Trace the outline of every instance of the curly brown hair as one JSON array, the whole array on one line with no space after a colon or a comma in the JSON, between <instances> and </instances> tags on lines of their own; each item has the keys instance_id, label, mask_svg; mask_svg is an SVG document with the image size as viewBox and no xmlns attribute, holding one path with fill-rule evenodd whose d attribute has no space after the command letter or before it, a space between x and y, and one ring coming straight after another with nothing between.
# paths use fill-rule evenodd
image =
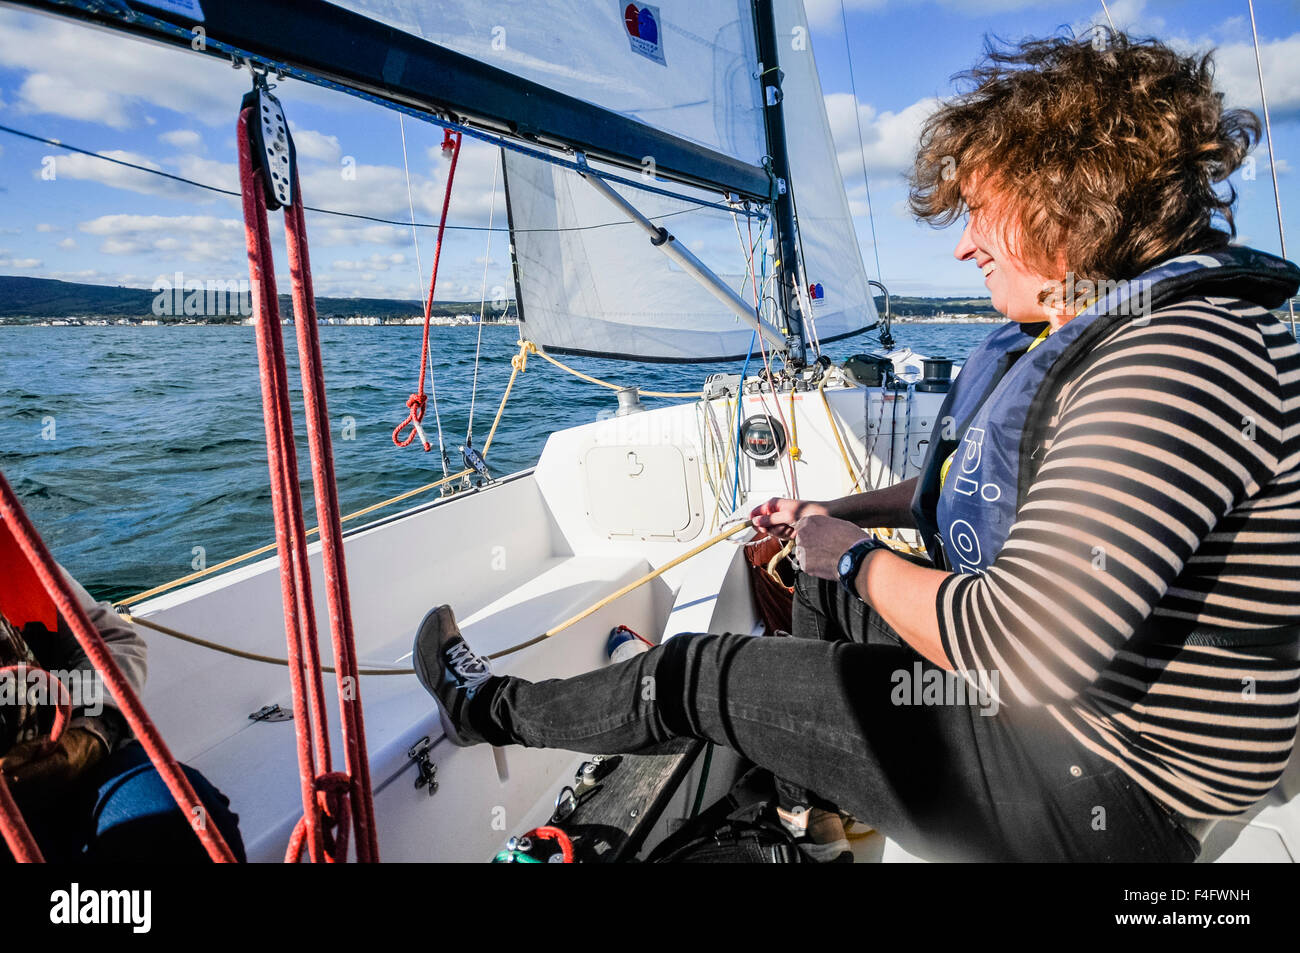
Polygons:
<instances>
[{"instance_id":1,"label":"curly brown hair","mask_svg":"<svg viewBox=\"0 0 1300 953\"><path fill-rule=\"evenodd\" d=\"M943 105L924 123L910 185L910 204L917 217L942 227L994 197L1008 209L1001 226L1015 233L1014 251L1027 265L1052 278L1064 278L1062 270L1087 279L1126 279L1169 257L1222 246L1235 236L1233 187L1220 188L1259 139L1260 123L1250 110L1224 110L1221 94L1214 90L1212 53L1185 57L1155 39L1133 39L1120 32L1105 30L1082 37L1064 35L1002 48L987 40L984 60L955 79L971 87Z\"/></svg>"}]
</instances>

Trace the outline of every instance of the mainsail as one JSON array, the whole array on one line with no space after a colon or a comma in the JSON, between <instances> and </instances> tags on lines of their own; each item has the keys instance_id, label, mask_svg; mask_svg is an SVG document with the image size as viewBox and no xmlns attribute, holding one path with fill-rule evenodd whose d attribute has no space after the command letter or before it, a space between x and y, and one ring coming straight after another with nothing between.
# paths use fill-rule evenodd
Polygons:
<instances>
[{"instance_id":1,"label":"mainsail","mask_svg":"<svg viewBox=\"0 0 1300 953\"><path fill-rule=\"evenodd\" d=\"M660 129L760 169L766 151L750 0L667 0L659 6L620 0L374 0L330 0L339 6L548 88ZM519 131L546 134L542 123L530 131L525 119Z\"/></svg>"},{"instance_id":2,"label":"mainsail","mask_svg":"<svg viewBox=\"0 0 1300 953\"><path fill-rule=\"evenodd\" d=\"M554 351L647 361L714 361L739 359L756 348L752 331L691 276L661 255L638 228L611 226L611 206L577 174L529 156L506 152L505 159L521 314L528 338ZM788 151L803 262L800 278L811 313L804 318L819 341L833 340L873 326L877 318L835 152L801 0L775 0L777 35L781 37L784 104L789 128ZM750 224L734 224L725 213L691 208L691 204L619 188L642 212L695 250L708 248L715 272L744 299L755 300L754 278L747 278ZM668 103L657 121L671 124L678 110ZM725 139L730 127L721 122L712 139ZM695 119L700 115L688 104L679 110ZM749 81L756 94L760 83L751 75ZM759 291L764 300L772 295L771 287ZM755 250L755 269L764 248Z\"/></svg>"}]
</instances>

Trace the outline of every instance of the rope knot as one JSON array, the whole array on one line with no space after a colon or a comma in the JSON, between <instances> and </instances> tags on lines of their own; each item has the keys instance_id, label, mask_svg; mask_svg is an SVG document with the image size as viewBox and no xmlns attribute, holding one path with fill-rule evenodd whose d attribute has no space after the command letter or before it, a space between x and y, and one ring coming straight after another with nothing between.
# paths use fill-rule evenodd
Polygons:
<instances>
[{"instance_id":1,"label":"rope knot","mask_svg":"<svg viewBox=\"0 0 1300 953\"><path fill-rule=\"evenodd\" d=\"M511 358L511 362L512 368L521 373L526 371L527 357L529 353L537 353L537 349L534 343L530 341L519 341L520 349L518 354Z\"/></svg>"},{"instance_id":2,"label":"rope knot","mask_svg":"<svg viewBox=\"0 0 1300 953\"><path fill-rule=\"evenodd\" d=\"M393 431L392 438L395 445L399 447L408 447L419 435L424 451L429 452L433 446L426 440L419 425L423 418L428 400L427 396L421 392L411 394L406 402L409 412L407 416ZM412 430L403 438L402 432L409 424Z\"/></svg>"}]
</instances>

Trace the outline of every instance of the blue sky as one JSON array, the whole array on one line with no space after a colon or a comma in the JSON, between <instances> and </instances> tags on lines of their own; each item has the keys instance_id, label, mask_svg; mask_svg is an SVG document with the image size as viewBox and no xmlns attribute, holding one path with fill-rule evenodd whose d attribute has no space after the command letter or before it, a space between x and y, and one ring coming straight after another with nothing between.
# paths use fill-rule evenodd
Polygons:
<instances>
[{"instance_id":1,"label":"blue sky","mask_svg":"<svg viewBox=\"0 0 1300 953\"><path fill-rule=\"evenodd\" d=\"M1027 0L847 0L848 46L841 25L840 0L805 0L828 112L868 274L876 278L876 251L885 283L901 294L984 294L980 273L950 258L957 234L916 224L906 213L903 179L919 123L936 98L951 93L950 77L976 60L986 33L1012 40L1103 20L1101 3ZM248 77L215 60L111 37L62 21L0 7L0 123L228 188L235 185L233 114ZM160 275L226 279L246 274L239 209L233 200L0 134L0 272L148 288ZM410 214L397 115L346 97L290 81L279 90L293 127L309 204L397 219ZM1218 48L1219 82L1230 104L1259 108L1246 0L1108 0L1116 25L1194 49ZM309 221L316 286L319 294L417 298L421 291L409 229L312 216ZM1295 164L1300 161L1300 0L1257 0L1256 7L1287 233L1300 244L1300 196L1295 188ZM449 237L437 297L477 300L487 271L486 290L509 285L504 237L461 231ZM494 206L497 226L504 221L492 149L467 142L456 178L452 223L485 225ZM413 205L420 220L436 220L445 170L437 128L406 122ZM1279 247L1267 153L1260 146L1253 180L1233 177L1240 196L1238 223L1241 241L1275 252ZM879 248L872 248L854 108L861 120ZM432 237L423 231L420 251L426 271L432 258ZM41 177L43 157L58 154L53 181ZM859 98L852 98L846 55L851 48ZM355 177L341 175L350 158Z\"/></svg>"}]
</instances>

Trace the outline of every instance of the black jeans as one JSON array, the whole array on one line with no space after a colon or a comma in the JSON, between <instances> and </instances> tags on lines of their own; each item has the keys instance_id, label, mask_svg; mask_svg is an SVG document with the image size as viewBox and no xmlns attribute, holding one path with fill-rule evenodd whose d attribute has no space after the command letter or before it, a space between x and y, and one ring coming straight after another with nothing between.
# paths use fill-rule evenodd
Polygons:
<instances>
[{"instance_id":1,"label":"black jeans","mask_svg":"<svg viewBox=\"0 0 1300 953\"><path fill-rule=\"evenodd\" d=\"M122 746L85 778L61 790L27 798L20 789L14 794L46 861L64 863L80 861L109 864L149 862L162 863L205 863L209 859L188 819L174 801L160 774L154 769L143 747L134 740ZM208 812L209 821L217 827L239 862L246 859L236 816L230 809L230 801L199 772L182 764L182 769ZM13 860L7 848L0 839L0 864Z\"/></svg>"},{"instance_id":2,"label":"black jeans","mask_svg":"<svg viewBox=\"0 0 1300 953\"><path fill-rule=\"evenodd\" d=\"M828 582L800 574L796 585L795 638L682 634L630 660L568 679L532 683L516 678L495 678L482 688L467 712L473 728L491 742L606 754L636 752L684 735L727 746L779 778L784 792L807 790L848 811L918 856L939 860L1193 861L1198 843L1120 770L1081 747L1045 709L970 704L915 704L899 684L938 669L902 642L862 603Z\"/></svg>"}]
</instances>

